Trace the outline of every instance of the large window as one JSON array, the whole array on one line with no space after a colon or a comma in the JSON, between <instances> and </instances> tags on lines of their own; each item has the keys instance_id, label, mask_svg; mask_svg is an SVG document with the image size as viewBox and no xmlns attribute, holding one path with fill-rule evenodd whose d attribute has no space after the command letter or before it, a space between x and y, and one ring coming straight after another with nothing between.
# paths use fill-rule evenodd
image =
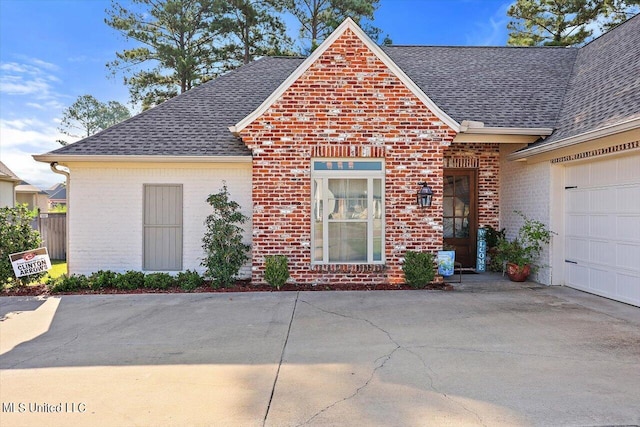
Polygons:
<instances>
[{"instance_id":1,"label":"large window","mask_svg":"<svg viewBox=\"0 0 640 427\"><path fill-rule=\"evenodd\" d=\"M380 264L384 262L384 166L381 160L354 160L314 159L312 163L312 261L317 264L340 263L357 263Z\"/></svg>"}]
</instances>

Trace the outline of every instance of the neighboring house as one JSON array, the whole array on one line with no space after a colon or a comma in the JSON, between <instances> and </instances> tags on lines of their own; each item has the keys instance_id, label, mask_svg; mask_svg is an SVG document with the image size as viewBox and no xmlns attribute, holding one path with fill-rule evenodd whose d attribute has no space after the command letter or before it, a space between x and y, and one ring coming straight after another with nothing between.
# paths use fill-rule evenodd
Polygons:
<instances>
[{"instance_id":1,"label":"neighboring house","mask_svg":"<svg viewBox=\"0 0 640 427\"><path fill-rule=\"evenodd\" d=\"M15 199L15 188L21 181L21 179L7 167L4 163L0 162L0 208L5 207L14 207L16 202Z\"/></svg>"},{"instance_id":2,"label":"neighboring house","mask_svg":"<svg viewBox=\"0 0 640 427\"><path fill-rule=\"evenodd\" d=\"M226 182L232 196L250 218L245 237L252 247L252 262L241 273L263 282L265 255L286 254L293 280L302 283L403 282L402 261L407 250L436 252L445 242L455 246L457 258L467 267L475 267L477 228L483 226L506 227L512 237L522 223L514 209L547 223L558 233L542 261L552 267L541 270L536 280L548 284L566 284L640 306L640 15L581 48L537 47L473 47L377 46L349 19L307 58L263 58L202 85L100 133L35 158L69 168L69 272L86 274L100 269L161 271L202 270L204 221L210 210L205 200ZM432 207L420 208L415 201L421 182L426 182L434 191Z\"/></svg>"},{"instance_id":3,"label":"neighboring house","mask_svg":"<svg viewBox=\"0 0 640 427\"><path fill-rule=\"evenodd\" d=\"M44 191L32 185L25 181L21 181L15 188L16 198L16 204L27 204L28 209L32 210L36 208L41 212L48 212L48 194Z\"/></svg>"},{"instance_id":4,"label":"neighboring house","mask_svg":"<svg viewBox=\"0 0 640 427\"><path fill-rule=\"evenodd\" d=\"M49 197L48 202L48 206L49 210L56 208L62 207L66 207L67 199L67 195L66 186L59 184L52 189L47 191Z\"/></svg>"}]
</instances>

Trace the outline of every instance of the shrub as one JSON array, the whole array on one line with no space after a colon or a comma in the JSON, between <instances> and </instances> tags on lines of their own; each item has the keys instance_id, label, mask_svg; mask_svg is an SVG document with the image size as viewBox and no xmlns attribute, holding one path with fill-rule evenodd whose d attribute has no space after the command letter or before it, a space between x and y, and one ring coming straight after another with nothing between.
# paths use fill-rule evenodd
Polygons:
<instances>
[{"instance_id":1,"label":"shrub","mask_svg":"<svg viewBox=\"0 0 640 427\"><path fill-rule=\"evenodd\" d=\"M78 291L91 289L89 280L86 276L80 275L75 275L69 276L63 275L56 279L51 279L49 282L50 288L52 293L70 292L74 292Z\"/></svg>"},{"instance_id":2,"label":"shrub","mask_svg":"<svg viewBox=\"0 0 640 427\"><path fill-rule=\"evenodd\" d=\"M212 278L212 287L226 287L233 284L235 277L244 263L248 260L248 255L249 246L241 242L243 229L239 226L249 219L240 212L238 203L229 199L229 194L225 183L222 189L216 194L209 195L207 202L213 207L213 212L205 220L206 232L203 238L203 248L206 254L202 264L206 269L205 276Z\"/></svg>"},{"instance_id":3,"label":"shrub","mask_svg":"<svg viewBox=\"0 0 640 427\"><path fill-rule=\"evenodd\" d=\"M150 289L165 290L169 288L174 285L174 278L167 273L152 273L144 276L144 287Z\"/></svg>"},{"instance_id":4,"label":"shrub","mask_svg":"<svg viewBox=\"0 0 640 427\"><path fill-rule=\"evenodd\" d=\"M182 290L188 292L192 291L201 286L204 282L203 278L195 271L186 270L188 271L178 273L175 280Z\"/></svg>"},{"instance_id":5,"label":"shrub","mask_svg":"<svg viewBox=\"0 0 640 427\"><path fill-rule=\"evenodd\" d=\"M288 268L288 260L286 256L282 255L277 255L273 256L267 256L265 259L265 269L264 278L270 285L280 290L281 286L284 285L290 276Z\"/></svg>"},{"instance_id":6,"label":"shrub","mask_svg":"<svg viewBox=\"0 0 640 427\"><path fill-rule=\"evenodd\" d=\"M15 279L13 269L9 257L10 254L36 249L41 246L41 241L39 233L31 228L30 224L36 214L28 210L26 205L19 205L15 207L6 207L0 208L0 290L11 281L20 285L26 283L21 279ZM45 276L45 272L24 277L27 283Z\"/></svg>"},{"instance_id":7,"label":"shrub","mask_svg":"<svg viewBox=\"0 0 640 427\"><path fill-rule=\"evenodd\" d=\"M530 265L533 272L538 267L535 263L538 259L544 247L549 244L554 233L543 223L537 220L530 219L520 211L513 211L524 219L524 224L520 227L517 237L513 240L509 242L506 238L499 240L497 258L500 264L509 263L516 264L521 267L526 265Z\"/></svg>"},{"instance_id":8,"label":"shrub","mask_svg":"<svg viewBox=\"0 0 640 427\"><path fill-rule=\"evenodd\" d=\"M402 267L405 275L405 280L408 285L415 288L423 288L430 283L431 283L435 275L433 254L424 252L407 251L405 255L405 261Z\"/></svg>"},{"instance_id":9,"label":"shrub","mask_svg":"<svg viewBox=\"0 0 640 427\"><path fill-rule=\"evenodd\" d=\"M95 291L102 289L111 288L115 287L118 279L118 274L112 271L107 270L107 271L100 270L90 275L88 279L90 288Z\"/></svg>"},{"instance_id":10,"label":"shrub","mask_svg":"<svg viewBox=\"0 0 640 427\"><path fill-rule=\"evenodd\" d=\"M117 276L114 285L116 289L125 290L129 290L140 289L145 287L145 276L143 272L135 271L128 271L124 273Z\"/></svg>"}]
</instances>

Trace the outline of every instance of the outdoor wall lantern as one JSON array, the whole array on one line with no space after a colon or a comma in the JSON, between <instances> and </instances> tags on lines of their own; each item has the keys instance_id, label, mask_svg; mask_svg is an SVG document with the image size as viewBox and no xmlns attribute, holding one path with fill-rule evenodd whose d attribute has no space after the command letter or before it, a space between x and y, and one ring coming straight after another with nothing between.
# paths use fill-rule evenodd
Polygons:
<instances>
[{"instance_id":1,"label":"outdoor wall lantern","mask_svg":"<svg viewBox=\"0 0 640 427\"><path fill-rule=\"evenodd\" d=\"M418 190L416 198L417 198L417 203L421 208L430 207L432 203L433 192L430 186L425 182L421 182L418 184L423 186Z\"/></svg>"}]
</instances>

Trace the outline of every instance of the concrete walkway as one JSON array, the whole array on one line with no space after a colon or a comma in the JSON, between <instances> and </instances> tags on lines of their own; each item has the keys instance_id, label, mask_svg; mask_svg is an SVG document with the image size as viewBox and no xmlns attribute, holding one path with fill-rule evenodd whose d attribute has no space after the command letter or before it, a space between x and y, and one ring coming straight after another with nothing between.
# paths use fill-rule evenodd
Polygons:
<instances>
[{"instance_id":1,"label":"concrete walkway","mask_svg":"<svg viewBox=\"0 0 640 427\"><path fill-rule=\"evenodd\" d=\"M640 309L566 288L546 288L533 283L513 284L497 276L464 277L454 291L408 291L68 296L44 299L0 297L0 426L254 426L343 425L347 426L502 425L596 426L640 424Z\"/></svg>"}]
</instances>

